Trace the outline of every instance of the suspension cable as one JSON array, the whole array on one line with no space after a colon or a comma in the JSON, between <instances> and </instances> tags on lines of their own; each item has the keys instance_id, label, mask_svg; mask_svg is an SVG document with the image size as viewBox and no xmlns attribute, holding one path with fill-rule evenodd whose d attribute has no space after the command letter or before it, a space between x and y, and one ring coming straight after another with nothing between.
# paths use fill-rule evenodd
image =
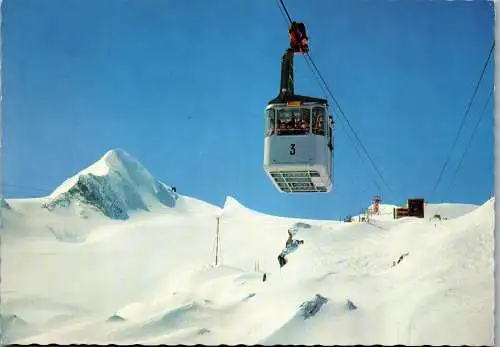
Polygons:
<instances>
[{"instance_id":1,"label":"suspension cable","mask_svg":"<svg viewBox=\"0 0 500 347\"><path fill-rule=\"evenodd\" d=\"M452 186L457 175L461 168L465 158L471 145L477 130L483 118L486 113L487 108L489 105L494 91L494 87L492 87L489 94L488 98L484 105L480 115L475 124L473 131L465 148L459 160L459 162L454 172L450 181L450 183L447 188L449 190Z\"/></svg>"},{"instance_id":2,"label":"suspension cable","mask_svg":"<svg viewBox=\"0 0 500 347\"><path fill-rule=\"evenodd\" d=\"M473 93L469 101L465 112L462 118L461 123L457 132L454 140L448 155L443 165L436 181L432 190L431 194L433 195L442 179L444 172L448 165L451 158L452 153L456 145L467 118L470 112L471 107L477 93L479 89L480 84L483 78L489 62L491 58L495 45L495 41L493 41L492 45L489 52L488 56L485 62L481 73L477 82Z\"/></svg>"},{"instance_id":3,"label":"suspension cable","mask_svg":"<svg viewBox=\"0 0 500 347\"><path fill-rule=\"evenodd\" d=\"M283 1L284 0L279 0L284 11L291 25L292 23L293 22L289 13Z\"/></svg>"}]
</instances>

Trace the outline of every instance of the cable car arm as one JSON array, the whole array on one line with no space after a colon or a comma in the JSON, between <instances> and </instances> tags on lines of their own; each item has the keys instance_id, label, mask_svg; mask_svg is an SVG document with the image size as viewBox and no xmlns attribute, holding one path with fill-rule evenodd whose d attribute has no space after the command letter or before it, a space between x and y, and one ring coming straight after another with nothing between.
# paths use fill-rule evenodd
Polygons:
<instances>
[{"instance_id":1,"label":"cable car arm","mask_svg":"<svg viewBox=\"0 0 500 347\"><path fill-rule=\"evenodd\" d=\"M281 81L279 98L286 102L289 96L294 95L294 82L293 63L293 59L294 55L292 49L287 49L283 55L281 65Z\"/></svg>"},{"instance_id":2,"label":"cable car arm","mask_svg":"<svg viewBox=\"0 0 500 347\"><path fill-rule=\"evenodd\" d=\"M279 95L267 104L285 104L290 101L310 102L314 102L326 105L328 104L327 100L323 99L306 96L296 95L294 92L294 75L293 64L294 54L291 49L287 49L282 57L281 64L281 77L280 90Z\"/></svg>"}]
</instances>

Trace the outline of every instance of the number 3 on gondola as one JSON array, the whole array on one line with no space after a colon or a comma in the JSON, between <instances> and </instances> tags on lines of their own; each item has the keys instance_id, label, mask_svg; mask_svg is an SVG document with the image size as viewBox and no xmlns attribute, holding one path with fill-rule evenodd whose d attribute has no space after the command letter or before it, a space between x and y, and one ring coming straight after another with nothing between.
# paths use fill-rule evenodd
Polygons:
<instances>
[{"instance_id":1,"label":"number 3 on gondola","mask_svg":"<svg viewBox=\"0 0 500 347\"><path fill-rule=\"evenodd\" d=\"M296 151L295 144L290 144L290 155L295 155Z\"/></svg>"}]
</instances>

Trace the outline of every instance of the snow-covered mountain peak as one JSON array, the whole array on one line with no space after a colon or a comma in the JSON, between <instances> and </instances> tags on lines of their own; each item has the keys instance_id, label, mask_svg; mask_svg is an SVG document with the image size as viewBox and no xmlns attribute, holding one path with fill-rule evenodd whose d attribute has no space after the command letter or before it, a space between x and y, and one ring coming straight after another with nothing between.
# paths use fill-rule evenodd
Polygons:
<instances>
[{"instance_id":1,"label":"snow-covered mountain peak","mask_svg":"<svg viewBox=\"0 0 500 347\"><path fill-rule=\"evenodd\" d=\"M73 206L76 201L92 206L109 217L117 219L126 219L129 215L128 211L141 210L149 211L151 208L164 206L175 207L178 196L171 188L156 179L133 157L123 150L119 149L113 149L108 151L97 161L64 182L49 197L49 201L43 205L50 210L57 208Z\"/></svg>"},{"instance_id":2,"label":"snow-covered mountain peak","mask_svg":"<svg viewBox=\"0 0 500 347\"><path fill-rule=\"evenodd\" d=\"M241 203L235 198L231 196L226 196L226 198L222 211L225 215L232 214L241 214L248 215L248 214L256 216L257 215L261 215L261 213L253 210L245 206Z\"/></svg>"},{"instance_id":3,"label":"snow-covered mountain peak","mask_svg":"<svg viewBox=\"0 0 500 347\"><path fill-rule=\"evenodd\" d=\"M227 211L235 210L244 208L244 206L240 203L233 197L231 196L227 196L223 207L224 210Z\"/></svg>"},{"instance_id":4,"label":"snow-covered mountain peak","mask_svg":"<svg viewBox=\"0 0 500 347\"><path fill-rule=\"evenodd\" d=\"M128 176L129 179L135 183L139 184L150 183L155 180L153 176L147 171L141 163L129 154L123 150L119 149L114 149L107 152L101 159L98 163L102 161L104 163L100 165L105 165L110 169L108 170L118 172L123 175Z\"/></svg>"},{"instance_id":5,"label":"snow-covered mountain peak","mask_svg":"<svg viewBox=\"0 0 500 347\"><path fill-rule=\"evenodd\" d=\"M122 176L138 186L142 186L153 183L155 180L153 176L143 167L141 163L122 149L113 149L108 151L98 160L65 181L52 192L51 197L55 197L71 189L77 182L80 176L85 175L104 176L111 175Z\"/></svg>"},{"instance_id":6,"label":"snow-covered mountain peak","mask_svg":"<svg viewBox=\"0 0 500 347\"><path fill-rule=\"evenodd\" d=\"M126 170L127 166L135 167L142 166L136 159L132 157L126 152L121 149L112 149L105 153L104 155L97 163L107 167L108 169L116 171Z\"/></svg>"}]
</instances>

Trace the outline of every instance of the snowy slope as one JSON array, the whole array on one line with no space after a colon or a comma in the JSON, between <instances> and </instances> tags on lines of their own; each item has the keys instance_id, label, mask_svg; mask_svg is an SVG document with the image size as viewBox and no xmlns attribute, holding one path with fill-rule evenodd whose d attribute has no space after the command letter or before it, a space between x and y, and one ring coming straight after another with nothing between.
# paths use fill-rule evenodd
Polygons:
<instances>
[{"instance_id":1,"label":"snowy slope","mask_svg":"<svg viewBox=\"0 0 500 347\"><path fill-rule=\"evenodd\" d=\"M167 207L155 201L153 177L142 175L140 188L134 187L148 205L148 211L138 209L126 220L111 219L98 211L88 212L87 219L72 210L66 213L54 213L40 206L46 199L9 200L12 209L3 213L1 311L3 338L6 343L197 344L374 344L489 345L493 343L493 238L494 218L493 199L480 206L442 205L453 219L439 221L413 218L394 220L380 216L369 223L348 223L292 219L254 212L229 196L222 209L189 197L178 196L175 207ZM276 260L288 237L287 229L294 225L294 238L304 240L304 244L288 256L289 263L280 269ZM216 217L220 217L221 265L214 267ZM54 198L68 191L78 180L69 181L49 198ZM122 169L108 164L108 172L103 165L99 174L109 176L112 171L123 173ZM133 181L133 172L127 179Z\"/></svg>"}]
</instances>

